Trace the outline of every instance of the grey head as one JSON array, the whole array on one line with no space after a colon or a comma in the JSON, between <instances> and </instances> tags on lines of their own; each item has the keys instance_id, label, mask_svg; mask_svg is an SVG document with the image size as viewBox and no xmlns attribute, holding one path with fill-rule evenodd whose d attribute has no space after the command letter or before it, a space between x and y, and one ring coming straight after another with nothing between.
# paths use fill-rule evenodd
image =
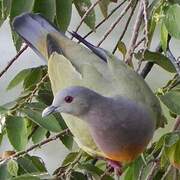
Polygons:
<instances>
[{"instance_id":1,"label":"grey head","mask_svg":"<svg viewBox=\"0 0 180 180\"><path fill-rule=\"evenodd\" d=\"M94 100L97 100L101 95L87 88L79 86L72 86L67 88L66 88L58 92L57 93L54 97L52 104L48 107L42 112L42 117L44 117L54 112L60 112L70 114L76 116L80 116L88 112L92 104L93 99Z\"/></svg>"}]
</instances>

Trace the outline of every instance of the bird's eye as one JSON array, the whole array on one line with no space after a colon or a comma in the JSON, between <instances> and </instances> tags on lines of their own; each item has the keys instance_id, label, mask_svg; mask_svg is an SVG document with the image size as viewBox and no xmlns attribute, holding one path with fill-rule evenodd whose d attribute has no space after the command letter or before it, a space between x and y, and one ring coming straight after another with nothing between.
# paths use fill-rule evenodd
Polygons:
<instances>
[{"instance_id":1,"label":"bird's eye","mask_svg":"<svg viewBox=\"0 0 180 180\"><path fill-rule=\"evenodd\" d=\"M64 100L66 101L64 102L71 103L73 101L73 97L71 96L66 96Z\"/></svg>"}]
</instances>

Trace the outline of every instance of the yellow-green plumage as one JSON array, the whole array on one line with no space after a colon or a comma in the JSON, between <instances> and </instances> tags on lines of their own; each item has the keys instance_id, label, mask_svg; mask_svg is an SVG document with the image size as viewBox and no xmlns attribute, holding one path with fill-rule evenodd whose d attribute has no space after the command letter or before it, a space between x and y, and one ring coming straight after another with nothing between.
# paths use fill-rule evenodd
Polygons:
<instances>
[{"instance_id":1,"label":"yellow-green plumage","mask_svg":"<svg viewBox=\"0 0 180 180\"><path fill-rule=\"evenodd\" d=\"M14 23L14 27L17 32L37 50L43 55L48 62L48 71L51 82L51 84L54 95L60 90L70 86L78 85L87 87L105 96L117 96L119 95L127 97L136 101L148 107L151 114L156 122L157 126L162 126L164 123L164 118L162 114L160 105L157 98L155 96L142 78L129 67L110 53L106 52L107 63L88 49L72 41L56 30L45 20L41 23L42 18L37 15L25 14L16 19ZM73 116L65 114L62 115L67 125L75 137L75 140L82 149L90 154L104 156L103 152L99 151L90 134L86 123L83 121ZM48 51L50 45L54 43L59 48L62 53L60 54L53 50L50 55ZM31 37L28 37L28 30L35 34ZM52 42L47 42L47 35L51 37Z\"/></svg>"}]
</instances>

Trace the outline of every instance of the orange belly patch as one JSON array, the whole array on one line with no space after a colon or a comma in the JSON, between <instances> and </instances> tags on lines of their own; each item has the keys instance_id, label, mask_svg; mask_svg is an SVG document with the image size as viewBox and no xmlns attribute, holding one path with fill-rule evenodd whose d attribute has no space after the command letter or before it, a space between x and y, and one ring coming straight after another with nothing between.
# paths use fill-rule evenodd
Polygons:
<instances>
[{"instance_id":1,"label":"orange belly patch","mask_svg":"<svg viewBox=\"0 0 180 180\"><path fill-rule=\"evenodd\" d=\"M130 145L126 147L122 150L117 152L105 153L108 159L115 160L113 161L118 161L124 163L128 163L134 160L137 156L143 152L145 146L139 145L140 146L134 145Z\"/></svg>"}]
</instances>

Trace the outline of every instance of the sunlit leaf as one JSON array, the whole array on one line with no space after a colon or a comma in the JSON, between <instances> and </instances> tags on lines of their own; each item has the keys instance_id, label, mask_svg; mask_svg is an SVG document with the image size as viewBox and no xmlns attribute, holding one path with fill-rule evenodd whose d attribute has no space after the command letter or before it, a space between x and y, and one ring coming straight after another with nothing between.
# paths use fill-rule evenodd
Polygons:
<instances>
[{"instance_id":1,"label":"sunlit leaf","mask_svg":"<svg viewBox=\"0 0 180 180\"><path fill-rule=\"evenodd\" d=\"M56 0L56 18L59 29L64 32L66 31L70 23L72 11L72 0Z\"/></svg>"},{"instance_id":2,"label":"sunlit leaf","mask_svg":"<svg viewBox=\"0 0 180 180\"><path fill-rule=\"evenodd\" d=\"M164 52L166 52L167 47L168 33L168 32L164 23L162 23L161 28L161 40L160 38L161 42L161 45Z\"/></svg>"},{"instance_id":3,"label":"sunlit leaf","mask_svg":"<svg viewBox=\"0 0 180 180\"><path fill-rule=\"evenodd\" d=\"M6 128L8 137L10 142L17 151L24 150L27 144L27 124L25 119L21 117L15 116L7 116L6 119Z\"/></svg>"},{"instance_id":4,"label":"sunlit leaf","mask_svg":"<svg viewBox=\"0 0 180 180\"><path fill-rule=\"evenodd\" d=\"M180 114L180 91L176 91L174 90L172 91L171 91L167 93L164 95L160 96L161 101L167 106L170 110L171 111L177 114Z\"/></svg>"},{"instance_id":5,"label":"sunlit leaf","mask_svg":"<svg viewBox=\"0 0 180 180\"><path fill-rule=\"evenodd\" d=\"M167 11L166 14L164 21L167 29L170 35L178 39L180 39L180 20L179 22L180 18L180 5L176 4L175 4L171 6L170 6Z\"/></svg>"},{"instance_id":6,"label":"sunlit leaf","mask_svg":"<svg viewBox=\"0 0 180 180\"><path fill-rule=\"evenodd\" d=\"M126 45L125 46L124 42L120 41L118 43L118 49L123 55L123 59L125 59L126 53L127 52Z\"/></svg>"},{"instance_id":7,"label":"sunlit leaf","mask_svg":"<svg viewBox=\"0 0 180 180\"><path fill-rule=\"evenodd\" d=\"M23 175L10 179L13 180L41 180L41 178L30 175L26 174L28 175Z\"/></svg>"},{"instance_id":8,"label":"sunlit leaf","mask_svg":"<svg viewBox=\"0 0 180 180\"><path fill-rule=\"evenodd\" d=\"M17 176L18 172L18 165L16 161L12 159L8 161L7 166L8 172L13 176Z\"/></svg>"}]
</instances>

